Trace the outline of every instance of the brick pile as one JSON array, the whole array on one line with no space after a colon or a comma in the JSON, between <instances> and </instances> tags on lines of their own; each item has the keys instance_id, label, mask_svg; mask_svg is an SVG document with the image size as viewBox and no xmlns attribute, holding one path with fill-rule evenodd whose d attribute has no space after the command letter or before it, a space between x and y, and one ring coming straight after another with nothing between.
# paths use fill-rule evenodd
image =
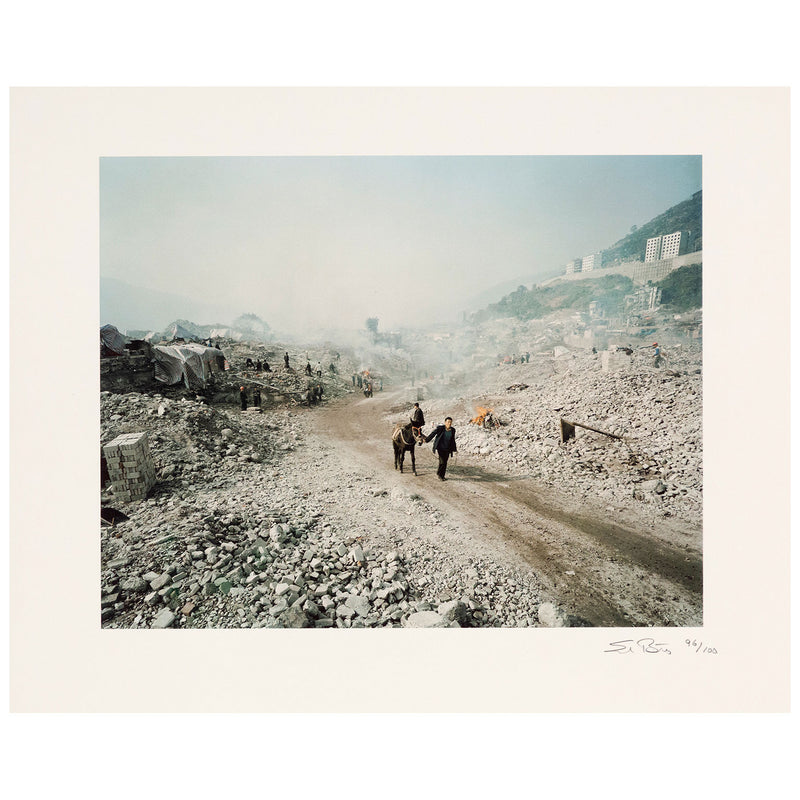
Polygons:
<instances>
[{"instance_id":1,"label":"brick pile","mask_svg":"<svg viewBox=\"0 0 800 800\"><path fill-rule=\"evenodd\" d=\"M146 432L121 434L102 448L106 459L115 497L122 501L128 502L145 498L149 489L156 483L155 468Z\"/></svg>"}]
</instances>

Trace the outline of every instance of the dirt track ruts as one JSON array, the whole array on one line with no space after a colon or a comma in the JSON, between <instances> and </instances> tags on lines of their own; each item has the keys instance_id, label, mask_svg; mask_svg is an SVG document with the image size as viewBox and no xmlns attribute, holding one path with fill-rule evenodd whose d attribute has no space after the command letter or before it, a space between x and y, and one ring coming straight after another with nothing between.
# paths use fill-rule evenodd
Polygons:
<instances>
[{"instance_id":1,"label":"dirt track ruts","mask_svg":"<svg viewBox=\"0 0 800 800\"><path fill-rule=\"evenodd\" d=\"M315 432L333 447L350 452L352 457L389 479L408 485L427 502L458 522L466 549L475 541L510 552L536 573L543 587L567 616L568 624L602 626L693 626L702 625L702 557L695 543L697 536L686 534L673 522L664 524L667 535L648 526L610 518L610 512L573 504L571 499L541 488L530 476L494 473L477 458L461 453L448 469L448 480L444 484L435 479L435 461L429 450L417 454L417 476L413 476L408 454L403 475L393 470L388 409L403 399L395 392L386 391L367 400L359 395L332 402L316 414Z\"/></svg>"}]
</instances>

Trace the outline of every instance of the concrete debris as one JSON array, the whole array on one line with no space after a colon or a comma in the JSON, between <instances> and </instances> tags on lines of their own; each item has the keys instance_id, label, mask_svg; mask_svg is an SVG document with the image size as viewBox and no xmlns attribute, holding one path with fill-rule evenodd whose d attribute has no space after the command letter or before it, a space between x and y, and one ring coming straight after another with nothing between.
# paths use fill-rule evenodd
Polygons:
<instances>
[{"instance_id":1,"label":"concrete debris","mask_svg":"<svg viewBox=\"0 0 800 800\"><path fill-rule=\"evenodd\" d=\"M703 460L702 445L702 389L701 352L689 349L672 357L681 367L672 374L653 367L646 351L618 354L632 363L628 371L602 371L599 355L586 350L570 351L569 368L554 374L550 363L532 359L530 363L497 366L494 379L481 374L479 383L463 383L464 395L455 401L433 399L425 407L426 416L433 420L450 414L457 431L459 451L485 462L485 469L531 476L540 484L579 499L624 508L635 498L639 502L653 504L652 515L669 515L698 526L702 521ZM469 424L476 406L492 407L505 424L492 430ZM579 420L588 430L563 442L561 420ZM527 389L508 392L510 378L530 384ZM467 395L471 388L481 392Z\"/></svg>"}]
</instances>

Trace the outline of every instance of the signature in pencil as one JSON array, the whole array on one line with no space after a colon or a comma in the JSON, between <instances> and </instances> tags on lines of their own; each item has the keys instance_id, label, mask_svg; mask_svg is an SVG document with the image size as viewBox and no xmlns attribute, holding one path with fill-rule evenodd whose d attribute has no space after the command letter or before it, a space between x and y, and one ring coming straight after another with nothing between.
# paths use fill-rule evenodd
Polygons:
<instances>
[{"instance_id":1,"label":"signature in pencil","mask_svg":"<svg viewBox=\"0 0 800 800\"><path fill-rule=\"evenodd\" d=\"M607 653L637 653L654 654L661 653L671 655L671 651L667 643L658 643L654 638L643 638L636 640L630 639L617 641L610 643L610 649L603 651Z\"/></svg>"}]
</instances>

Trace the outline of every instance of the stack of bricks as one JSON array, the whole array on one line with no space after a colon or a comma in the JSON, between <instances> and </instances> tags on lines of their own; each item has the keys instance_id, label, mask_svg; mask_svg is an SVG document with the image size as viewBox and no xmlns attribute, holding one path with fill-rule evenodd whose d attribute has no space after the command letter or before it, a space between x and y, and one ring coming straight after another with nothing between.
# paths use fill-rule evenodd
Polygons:
<instances>
[{"instance_id":1,"label":"stack of bricks","mask_svg":"<svg viewBox=\"0 0 800 800\"><path fill-rule=\"evenodd\" d=\"M103 447L115 498L127 502L143 499L149 490L156 483L155 469L146 433L128 433L119 436Z\"/></svg>"}]
</instances>

